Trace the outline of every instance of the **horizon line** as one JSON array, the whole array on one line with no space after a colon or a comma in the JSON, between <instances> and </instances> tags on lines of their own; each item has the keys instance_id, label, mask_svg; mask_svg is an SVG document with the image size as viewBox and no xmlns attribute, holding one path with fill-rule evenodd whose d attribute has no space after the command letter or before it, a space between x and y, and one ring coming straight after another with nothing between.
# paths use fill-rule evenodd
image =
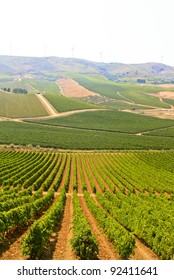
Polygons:
<instances>
[{"instance_id":1,"label":"horizon line","mask_svg":"<svg viewBox=\"0 0 174 280\"><path fill-rule=\"evenodd\" d=\"M41 56L22 55L12 55L4 54L0 54L0 57L11 57L28 58L46 58L44 59L53 58L65 59L80 60L88 61L90 62L102 64L116 64L131 65L148 64L158 64L168 66L173 68L174 66L167 64L163 62L147 61L149 62L140 62L128 63L112 61L108 62L98 61L82 58L74 57L68 57L52 55L44 56L43 55Z\"/></svg>"}]
</instances>

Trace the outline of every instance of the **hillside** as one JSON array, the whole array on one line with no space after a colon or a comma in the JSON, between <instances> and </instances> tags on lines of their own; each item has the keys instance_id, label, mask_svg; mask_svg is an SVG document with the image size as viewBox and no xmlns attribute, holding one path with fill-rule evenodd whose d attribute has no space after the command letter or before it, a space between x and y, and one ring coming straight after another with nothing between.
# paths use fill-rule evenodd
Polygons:
<instances>
[{"instance_id":1,"label":"hillside","mask_svg":"<svg viewBox=\"0 0 174 280\"><path fill-rule=\"evenodd\" d=\"M6 144L29 145L70 149L167 149L171 149L174 142L172 130L174 126L174 87L170 85L153 85L151 84L169 79L171 84L174 80L174 68L165 65L150 63L134 65L130 65L115 63L100 63L78 59L50 57L43 58L0 56L0 128L2 132L0 138L0 144ZM15 88L25 89L29 94L13 94ZM147 80L146 84L138 84L137 79L141 77ZM168 133L172 135L168 138Z\"/></svg>"},{"instance_id":2,"label":"hillside","mask_svg":"<svg viewBox=\"0 0 174 280\"><path fill-rule=\"evenodd\" d=\"M174 68L165 65L153 63L134 65L112 63L104 64L77 59L55 58L29 58L0 56L0 211L0 260L144 260L174 260L173 214L174 210L174 160ZM138 82L140 78L146 82Z\"/></svg>"},{"instance_id":3,"label":"hillside","mask_svg":"<svg viewBox=\"0 0 174 280\"><path fill-rule=\"evenodd\" d=\"M21 75L30 74L38 76L43 78L48 77L54 80L59 76L64 73L77 73L86 74L101 75L111 80L115 80L135 78L143 78L157 82L174 82L174 67L159 63L153 63L133 64L111 63L94 62L82 59L72 58L46 57L28 57L6 56L0 56L0 73L14 75Z\"/></svg>"},{"instance_id":4,"label":"hillside","mask_svg":"<svg viewBox=\"0 0 174 280\"><path fill-rule=\"evenodd\" d=\"M95 259L100 260L172 260L174 237L171 233L173 229L174 166L173 162L174 150L174 81L173 68L165 65L149 63L138 65L110 64L98 63L75 59L44 58L0 57L0 169L0 212L0 260L26 260L30 259L57 260ZM137 82L139 77L146 80L145 85ZM162 85L152 85L152 83L167 82L171 84ZM82 250L78 251L79 243Z\"/></svg>"}]
</instances>

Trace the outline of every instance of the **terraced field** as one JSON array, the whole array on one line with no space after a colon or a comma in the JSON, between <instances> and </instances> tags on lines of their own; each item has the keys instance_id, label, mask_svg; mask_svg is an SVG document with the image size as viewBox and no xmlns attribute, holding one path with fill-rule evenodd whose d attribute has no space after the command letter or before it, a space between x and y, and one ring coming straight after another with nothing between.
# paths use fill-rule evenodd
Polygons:
<instances>
[{"instance_id":1,"label":"terraced field","mask_svg":"<svg viewBox=\"0 0 174 280\"><path fill-rule=\"evenodd\" d=\"M174 258L174 246L173 214L174 208L174 165L173 161L174 151L168 151L98 152L86 151L82 152L76 151L67 152L58 150L0 148L0 259L14 259L18 260L25 259L149 259L165 259L170 260Z\"/></svg>"}]
</instances>

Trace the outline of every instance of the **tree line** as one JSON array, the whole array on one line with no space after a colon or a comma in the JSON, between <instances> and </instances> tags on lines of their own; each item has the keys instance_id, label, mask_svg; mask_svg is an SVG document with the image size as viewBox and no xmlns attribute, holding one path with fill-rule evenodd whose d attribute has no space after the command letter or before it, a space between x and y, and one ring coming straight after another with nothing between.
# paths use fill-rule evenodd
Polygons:
<instances>
[{"instance_id":1,"label":"tree line","mask_svg":"<svg viewBox=\"0 0 174 280\"><path fill-rule=\"evenodd\" d=\"M12 91L14 93L26 94L29 92L25 89L19 88L14 88ZM5 87L1 89L7 92L11 92L11 90L12 89L8 88Z\"/></svg>"}]
</instances>

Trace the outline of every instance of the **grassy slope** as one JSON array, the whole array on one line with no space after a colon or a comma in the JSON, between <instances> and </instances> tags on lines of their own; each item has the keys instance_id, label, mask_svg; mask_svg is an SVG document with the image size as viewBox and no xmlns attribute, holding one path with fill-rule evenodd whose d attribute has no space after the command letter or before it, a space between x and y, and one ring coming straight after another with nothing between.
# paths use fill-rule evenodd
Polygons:
<instances>
[{"instance_id":1,"label":"grassy slope","mask_svg":"<svg viewBox=\"0 0 174 280\"><path fill-rule=\"evenodd\" d=\"M26 81L39 92L46 93L57 94L55 95L59 96L61 95L60 90L58 86L55 82L47 81L31 80Z\"/></svg>"},{"instance_id":2,"label":"grassy slope","mask_svg":"<svg viewBox=\"0 0 174 280\"><path fill-rule=\"evenodd\" d=\"M42 124L46 124L58 126L64 126L78 128L87 129L100 130L113 131L131 133L138 133L143 131L147 131L153 129L157 129L172 126L174 123L172 120L165 120L157 118L129 113L127 112L121 112L116 110L114 111L102 111L88 112L76 114L70 116L58 118L47 120L38 120L34 121Z\"/></svg>"},{"instance_id":3,"label":"grassy slope","mask_svg":"<svg viewBox=\"0 0 174 280\"><path fill-rule=\"evenodd\" d=\"M150 135L160 136L169 137L174 137L174 127L170 128L159 130L156 131L156 130L149 133L147 134Z\"/></svg>"},{"instance_id":4,"label":"grassy slope","mask_svg":"<svg viewBox=\"0 0 174 280\"><path fill-rule=\"evenodd\" d=\"M14 88L20 88L25 89L30 93L35 93L35 92L28 84L25 80L21 80L17 81L16 79L16 81L12 80L14 81L2 82L0 84L0 88L4 88L4 87L8 88L8 86L11 90L11 92L12 92Z\"/></svg>"},{"instance_id":5,"label":"grassy slope","mask_svg":"<svg viewBox=\"0 0 174 280\"><path fill-rule=\"evenodd\" d=\"M163 101L174 106L174 99L163 98Z\"/></svg>"},{"instance_id":6,"label":"grassy slope","mask_svg":"<svg viewBox=\"0 0 174 280\"><path fill-rule=\"evenodd\" d=\"M134 103L137 104L139 104L151 106L162 108L170 108L170 105L167 104L160 101L158 97L153 96L149 94L146 94L142 92L136 91L123 91L125 92L121 92L121 95L130 100Z\"/></svg>"},{"instance_id":7,"label":"grassy slope","mask_svg":"<svg viewBox=\"0 0 174 280\"><path fill-rule=\"evenodd\" d=\"M78 100L74 98L70 98L62 96L58 96L54 94L46 94L45 96L48 100L54 107L58 112L72 111L73 110L88 109L99 108L99 106L95 105L85 102Z\"/></svg>"},{"instance_id":8,"label":"grassy slope","mask_svg":"<svg viewBox=\"0 0 174 280\"><path fill-rule=\"evenodd\" d=\"M119 110L127 110L125 109L134 110L142 109L145 110L150 108L148 107L142 106L134 104L131 104L124 101L118 100L112 100L114 101L110 101L101 103L99 104L107 107L107 108Z\"/></svg>"},{"instance_id":9,"label":"grassy slope","mask_svg":"<svg viewBox=\"0 0 174 280\"><path fill-rule=\"evenodd\" d=\"M2 71L0 74L0 87L2 83L12 81L13 79L10 75L4 74Z\"/></svg>"},{"instance_id":10,"label":"grassy slope","mask_svg":"<svg viewBox=\"0 0 174 280\"><path fill-rule=\"evenodd\" d=\"M40 116L44 116L48 115L45 109L42 105L38 99L36 95L30 94L16 94L10 93L0 92L0 116L13 118L26 117Z\"/></svg>"}]
</instances>

